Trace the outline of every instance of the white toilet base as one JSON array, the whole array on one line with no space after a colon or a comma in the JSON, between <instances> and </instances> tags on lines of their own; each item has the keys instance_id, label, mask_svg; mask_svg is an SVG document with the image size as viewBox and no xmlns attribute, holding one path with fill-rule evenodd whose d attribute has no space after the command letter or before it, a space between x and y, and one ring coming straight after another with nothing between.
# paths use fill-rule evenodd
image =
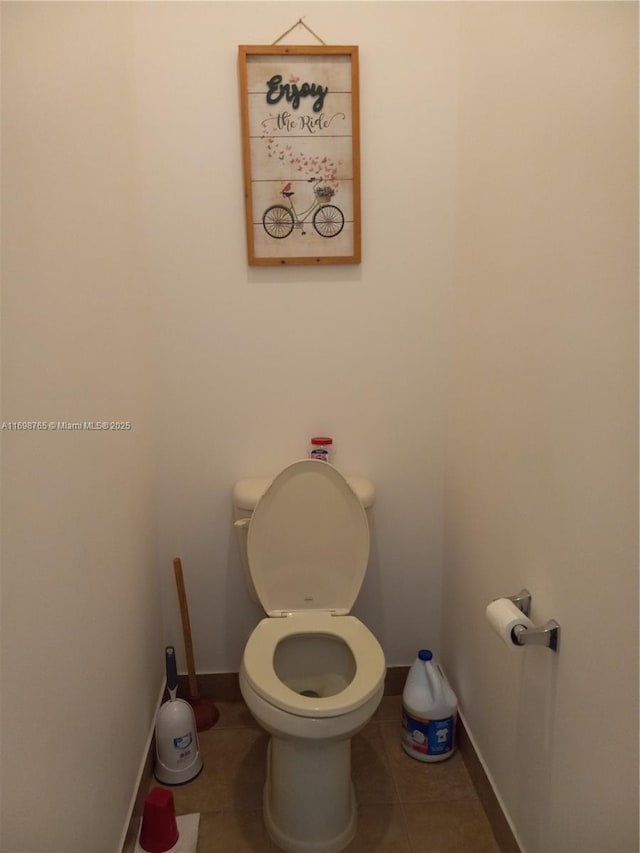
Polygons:
<instances>
[{"instance_id":1,"label":"white toilet base","mask_svg":"<svg viewBox=\"0 0 640 853\"><path fill-rule=\"evenodd\" d=\"M345 739L332 741L289 739L272 736L268 748L267 775L263 799L263 814L269 837L286 853L337 853L345 848L356 834L357 813L350 771L351 740Z\"/></svg>"}]
</instances>

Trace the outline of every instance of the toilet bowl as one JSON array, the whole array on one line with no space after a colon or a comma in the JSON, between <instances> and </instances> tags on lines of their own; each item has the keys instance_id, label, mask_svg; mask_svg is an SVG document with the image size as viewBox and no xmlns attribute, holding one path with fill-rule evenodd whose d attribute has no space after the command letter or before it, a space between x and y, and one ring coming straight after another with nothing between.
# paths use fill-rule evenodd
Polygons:
<instances>
[{"instance_id":1,"label":"toilet bowl","mask_svg":"<svg viewBox=\"0 0 640 853\"><path fill-rule=\"evenodd\" d=\"M306 459L285 468L267 487L258 501L248 524L246 551L249 576L268 617L259 622L246 644L240 670L240 688L248 708L270 737L263 803L264 820L270 837L281 849L295 853L333 853L346 847L356 832L356 807L350 772L350 738L370 720L382 697L386 670L383 651L373 634L350 611L360 589L368 564L369 532L365 508L346 478L329 463Z\"/></svg>"}]
</instances>

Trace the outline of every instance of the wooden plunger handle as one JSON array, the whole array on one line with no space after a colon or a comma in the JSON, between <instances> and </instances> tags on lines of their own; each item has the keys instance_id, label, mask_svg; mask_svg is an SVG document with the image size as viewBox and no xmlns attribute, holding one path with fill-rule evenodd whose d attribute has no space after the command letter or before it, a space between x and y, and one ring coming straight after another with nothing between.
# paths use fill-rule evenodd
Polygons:
<instances>
[{"instance_id":1,"label":"wooden plunger handle","mask_svg":"<svg viewBox=\"0 0 640 853\"><path fill-rule=\"evenodd\" d=\"M184 641L187 663L189 693L191 698L199 698L195 667L190 622L184 582L182 566L180 558L174 558L173 563L175 576L180 610L183 630Z\"/></svg>"}]
</instances>

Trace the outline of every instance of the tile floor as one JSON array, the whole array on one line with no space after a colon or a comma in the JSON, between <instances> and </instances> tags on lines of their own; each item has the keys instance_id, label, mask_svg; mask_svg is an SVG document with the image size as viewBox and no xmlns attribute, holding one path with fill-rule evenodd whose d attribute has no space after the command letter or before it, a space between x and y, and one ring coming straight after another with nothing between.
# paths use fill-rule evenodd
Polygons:
<instances>
[{"instance_id":1,"label":"tile floor","mask_svg":"<svg viewBox=\"0 0 640 853\"><path fill-rule=\"evenodd\" d=\"M425 764L409 758L399 746L401 696L385 696L373 719L352 741L352 774L358 805L358 832L346 851L356 853L499 853L499 849L460 754L440 763ZM253 719L243 702L215 702L221 715L215 727L199 736L204 769L198 778L185 786L173 788L176 814L200 813L198 853L260 853L279 850L266 835L261 812L262 789L265 777L268 736ZM159 784L153 779L149 788Z\"/></svg>"}]
</instances>

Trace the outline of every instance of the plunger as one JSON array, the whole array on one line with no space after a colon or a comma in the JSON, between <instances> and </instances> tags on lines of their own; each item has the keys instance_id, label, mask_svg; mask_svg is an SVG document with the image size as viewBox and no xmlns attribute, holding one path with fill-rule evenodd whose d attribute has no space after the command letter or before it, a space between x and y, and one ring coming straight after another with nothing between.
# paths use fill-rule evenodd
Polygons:
<instances>
[{"instance_id":1,"label":"plunger","mask_svg":"<svg viewBox=\"0 0 640 853\"><path fill-rule=\"evenodd\" d=\"M203 731L212 727L217 721L219 717L218 708L209 700L200 696L197 681L188 608L185 589L181 559L175 558L173 563L182 623L184 642L187 662L188 680L188 694L187 701L193 707L197 731Z\"/></svg>"}]
</instances>

